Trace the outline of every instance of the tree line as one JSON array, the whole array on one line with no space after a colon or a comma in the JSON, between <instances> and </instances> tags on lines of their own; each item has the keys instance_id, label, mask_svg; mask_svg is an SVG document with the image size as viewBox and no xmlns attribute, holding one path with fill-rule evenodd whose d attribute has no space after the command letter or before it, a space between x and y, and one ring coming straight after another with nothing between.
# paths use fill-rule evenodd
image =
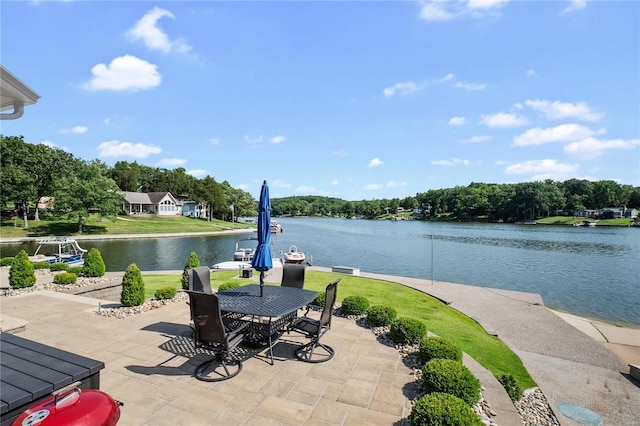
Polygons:
<instances>
[{"instance_id":1,"label":"tree line","mask_svg":"<svg viewBox=\"0 0 640 426\"><path fill-rule=\"evenodd\" d=\"M26 143L23 136L0 136L0 205L2 209L19 207L24 219L25 228L28 228L28 213L33 210L34 220L39 220L39 210L35 208L43 197L49 197L50 203L49 208L56 214L78 222L80 233L84 221L91 212L112 219L122 211L124 197L121 191L146 192L168 192L208 206L213 218L228 220L232 217L230 206L234 206L235 216L255 216L257 209L257 202L248 192L234 188L226 181L219 183L211 176L198 179L186 173L184 167L170 170L121 161L110 167L98 160L86 161L75 157L66 151L41 144Z\"/></svg>"},{"instance_id":2,"label":"tree line","mask_svg":"<svg viewBox=\"0 0 640 426\"><path fill-rule=\"evenodd\" d=\"M452 188L436 189L417 194L413 197L355 201L347 201L336 198L317 196L295 196L271 200L273 215L331 216L377 218L386 214L395 214L401 209L414 211L426 218L438 219L443 217L460 220L476 220L481 219L510 222L522 220L530 220L558 214L572 215L585 210L624 206L636 208L640 206L640 187L619 184L614 181L606 180L594 182L582 179L571 179L561 182L550 180L509 184L472 183L467 186L456 186Z\"/></svg>"},{"instance_id":3,"label":"tree line","mask_svg":"<svg viewBox=\"0 0 640 426\"><path fill-rule=\"evenodd\" d=\"M22 136L0 136L0 205L4 208L20 205L27 228L27 212L44 197L51 197L53 212L78 221L80 229L88 214L94 212L104 217L113 218L122 210L122 191L141 192L167 192L208 206L212 218L228 220L232 218L231 204L236 217L257 215L257 201L248 192L233 188L226 180L219 184L211 175L200 179L186 173L184 168L169 169L151 167L134 162L118 161L112 168L98 160L84 161L61 149L25 142ZM475 220L479 219L511 221L534 219L555 214L561 210L570 214L588 209L619 206L640 207L640 188L607 180L593 182L582 179L571 179L561 182L550 180L508 184L471 183L467 186L428 190L413 197L351 201L321 196L296 196L271 199L272 216L331 216L377 218L387 214L396 214L399 210L416 211L426 218L454 218L458 220ZM33 209L34 219L38 220L38 209Z\"/></svg>"}]
</instances>

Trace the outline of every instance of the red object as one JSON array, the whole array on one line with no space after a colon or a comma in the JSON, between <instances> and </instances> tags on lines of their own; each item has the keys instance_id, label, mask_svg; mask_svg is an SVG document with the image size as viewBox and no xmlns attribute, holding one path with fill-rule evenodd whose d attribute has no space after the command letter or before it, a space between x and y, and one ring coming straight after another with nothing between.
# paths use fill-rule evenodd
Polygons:
<instances>
[{"instance_id":1,"label":"red object","mask_svg":"<svg viewBox=\"0 0 640 426\"><path fill-rule=\"evenodd\" d=\"M89 389L81 390L78 386L71 390L67 388L57 392L52 396L29 408L13 421L12 426L116 426L120 417L120 402L114 400L107 394L99 390Z\"/></svg>"}]
</instances>

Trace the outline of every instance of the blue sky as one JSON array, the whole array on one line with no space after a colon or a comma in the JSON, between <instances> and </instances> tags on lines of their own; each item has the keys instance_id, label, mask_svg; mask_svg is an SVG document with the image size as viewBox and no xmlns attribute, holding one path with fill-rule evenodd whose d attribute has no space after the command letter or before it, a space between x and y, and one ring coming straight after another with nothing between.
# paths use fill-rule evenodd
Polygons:
<instances>
[{"instance_id":1,"label":"blue sky","mask_svg":"<svg viewBox=\"0 0 640 426\"><path fill-rule=\"evenodd\" d=\"M231 2L77 1L1 2L1 63L42 97L37 104L27 107L22 119L1 121L3 135L23 135L28 142L50 144L85 160L99 159L110 165L121 160L170 169L182 167L198 178L208 175L259 196L260 183L267 178L272 196L321 195L356 200L412 196L420 192L476 182L511 183L548 179L607 179L640 187L640 1L536 1L478 0L474 1Z\"/></svg>"}]
</instances>

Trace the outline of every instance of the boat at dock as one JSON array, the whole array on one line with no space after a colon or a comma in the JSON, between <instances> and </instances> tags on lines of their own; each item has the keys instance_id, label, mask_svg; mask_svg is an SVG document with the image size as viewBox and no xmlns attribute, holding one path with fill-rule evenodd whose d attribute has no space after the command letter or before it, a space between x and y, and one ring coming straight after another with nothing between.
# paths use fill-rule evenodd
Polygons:
<instances>
[{"instance_id":1,"label":"boat at dock","mask_svg":"<svg viewBox=\"0 0 640 426\"><path fill-rule=\"evenodd\" d=\"M271 233L280 233L283 231L282 226L276 221L271 219L270 226Z\"/></svg>"},{"instance_id":2,"label":"boat at dock","mask_svg":"<svg viewBox=\"0 0 640 426\"><path fill-rule=\"evenodd\" d=\"M299 264L304 262L306 258L305 254L297 249L295 245L289 247L288 251L283 253L284 263L290 263Z\"/></svg>"},{"instance_id":3,"label":"boat at dock","mask_svg":"<svg viewBox=\"0 0 640 426\"><path fill-rule=\"evenodd\" d=\"M33 256L29 256L29 260L33 262L46 262L51 264L60 263L64 263L70 266L80 266L84 265L84 253L88 251L80 247L75 239L66 237L51 237L38 240L38 246Z\"/></svg>"}]
</instances>

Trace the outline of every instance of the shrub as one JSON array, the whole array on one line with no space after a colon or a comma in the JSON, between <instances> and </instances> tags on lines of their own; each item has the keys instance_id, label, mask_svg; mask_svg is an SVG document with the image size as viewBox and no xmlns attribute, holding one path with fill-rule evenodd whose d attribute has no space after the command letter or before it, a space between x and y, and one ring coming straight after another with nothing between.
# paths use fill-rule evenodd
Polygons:
<instances>
[{"instance_id":1,"label":"shrub","mask_svg":"<svg viewBox=\"0 0 640 426\"><path fill-rule=\"evenodd\" d=\"M13 257L2 257L4 258L0 258L0 267L5 266L11 266L15 258Z\"/></svg>"},{"instance_id":2,"label":"shrub","mask_svg":"<svg viewBox=\"0 0 640 426\"><path fill-rule=\"evenodd\" d=\"M75 283L77 280L77 275L74 273L67 272L63 272L54 276L54 281L53 281L55 284L66 285Z\"/></svg>"},{"instance_id":3,"label":"shrub","mask_svg":"<svg viewBox=\"0 0 640 426\"><path fill-rule=\"evenodd\" d=\"M218 287L218 292L224 292L224 291L239 287L240 285L240 283L233 281L229 281L222 284Z\"/></svg>"},{"instance_id":4,"label":"shrub","mask_svg":"<svg viewBox=\"0 0 640 426\"><path fill-rule=\"evenodd\" d=\"M425 336L420 340L418 353L420 361L424 364L432 359L448 359L460 362L462 361L462 351L459 346L450 340L436 336Z\"/></svg>"},{"instance_id":5,"label":"shrub","mask_svg":"<svg viewBox=\"0 0 640 426\"><path fill-rule=\"evenodd\" d=\"M74 266L68 268L67 272L75 273L78 277L79 276L83 275L83 266Z\"/></svg>"},{"instance_id":6,"label":"shrub","mask_svg":"<svg viewBox=\"0 0 640 426\"><path fill-rule=\"evenodd\" d=\"M49 269L54 265L44 261L39 261L41 262L32 262L32 264L34 268L34 270L40 270Z\"/></svg>"},{"instance_id":7,"label":"shrub","mask_svg":"<svg viewBox=\"0 0 640 426\"><path fill-rule=\"evenodd\" d=\"M389 325L392 321L396 319L397 315L397 311L393 307L389 306L379 305L374 305L369 308L367 312L367 320L371 325L376 327Z\"/></svg>"},{"instance_id":8,"label":"shrub","mask_svg":"<svg viewBox=\"0 0 640 426\"><path fill-rule=\"evenodd\" d=\"M65 263L59 262L57 263L51 264L47 264L48 269L53 272L58 271L68 271L69 269L69 265ZM45 262L38 262L40 263L47 263Z\"/></svg>"},{"instance_id":9,"label":"shrub","mask_svg":"<svg viewBox=\"0 0 640 426\"><path fill-rule=\"evenodd\" d=\"M479 417L464 401L457 397L446 393L434 392L420 398L413 407L409 416L410 426L457 426L461 425L470 426L481 426L482 423Z\"/></svg>"},{"instance_id":10,"label":"shrub","mask_svg":"<svg viewBox=\"0 0 640 426\"><path fill-rule=\"evenodd\" d=\"M195 252L191 252L184 267L181 279L182 289L189 289L189 283L188 270L192 268L198 267L200 266L200 262L196 253Z\"/></svg>"},{"instance_id":11,"label":"shrub","mask_svg":"<svg viewBox=\"0 0 640 426\"><path fill-rule=\"evenodd\" d=\"M320 307L324 307L325 303L325 291L320 291L319 293L318 291L318 295L311 303L311 305Z\"/></svg>"},{"instance_id":12,"label":"shrub","mask_svg":"<svg viewBox=\"0 0 640 426\"><path fill-rule=\"evenodd\" d=\"M369 300L365 296L353 295L345 298L342 302L341 310L343 314L350 315L360 315L365 314L370 304Z\"/></svg>"},{"instance_id":13,"label":"shrub","mask_svg":"<svg viewBox=\"0 0 640 426\"><path fill-rule=\"evenodd\" d=\"M422 371L422 380L425 391L429 393L434 392L442 392L451 394L461 399L471 406L478 402L480 395L480 381L473 375L469 369L460 362L448 359L432 359L423 366Z\"/></svg>"},{"instance_id":14,"label":"shrub","mask_svg":"<svg viewBox=\"0 0 640 426\"><path fill-rule=\"evenodd\" d=\"M154 295L156 299L164 300L167 299L173 299L177 293L177 289L173 287L169 286L165 286L157 289Z\"/></svg>"},{"instance_id":15,"label":"shrub","mask_svg":"<svg viewBox=\"0 0 640 426\"><path fill-rule=\"evenodd\" d=\"M517 383L513 376L509 374L503 374L498 377L498 380L502 385L513 402L516 402L520 400L522 396L522 391L520 387Z\"/></svg>"},{"instance_id":16,"label":"shrub","mask_svg":"<svg viewBox=\"0 0 640 426\"><path fill-rule=\"evenodd\" d=\"M426 324L418 319L410 317L400 317L391 322L390 327L390 337L393 342L401 344L411 344L418 343L422 337L426 334L427 330Z\"/></svg>"},{"instance_id":17,"label":"shrub","mask_svg":"<svg viewBox=\"0 0 640 426\"><path fill-rule=\"evenodd\" d=\"M35 271L33 265L29 259L25 250L21 250L15 257L9 272L9 283L12 288L24 288L33 286L36 282Z\"/></svg>"},{"instance_id":18,"label":"shrub","mask_svg":"<svg viewBox=\"0 0 640 426\"><path fill-rule=\"evenodd\" d=\"M101 255L97 248L91 248L85 257L85 261L82 270L82 274L86 277L100 277L104 276L106 271L106 267Z\"/></svg>"},{"instance_id":19,"label":"shrub","mask_svg":"<svg viewBox=\"0 0 640 426\"><path fill-rule=\"evenodd\" d=\"M145 302L145 295L144 284L140 270L135 263L131 263L127 268L124 274L122 282L121 303L125 306L138 306Z\"/></svg>"}]
</instances>

